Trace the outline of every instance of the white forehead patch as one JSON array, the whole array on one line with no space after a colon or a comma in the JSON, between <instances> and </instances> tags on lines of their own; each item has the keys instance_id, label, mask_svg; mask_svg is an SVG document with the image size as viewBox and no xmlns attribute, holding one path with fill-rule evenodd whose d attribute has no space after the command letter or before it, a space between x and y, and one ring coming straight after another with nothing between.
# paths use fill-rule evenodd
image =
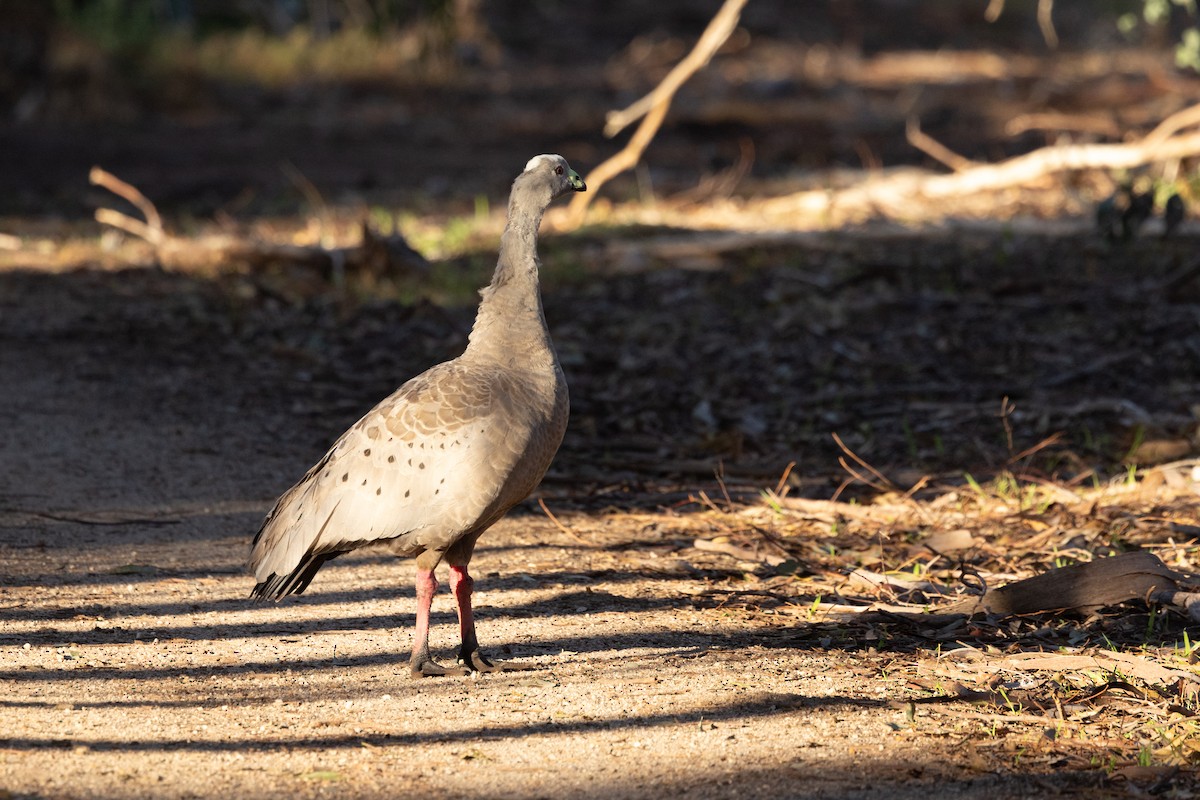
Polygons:
<instances>
[{"instance_id":1,"label":"white forehead patch","mask_svg":"<svg viewBox=\"0 0 1200 800\"><path fill-rule=\"evenodd\" d=\"M556 160L562 160L561 156L554 154L542 154L536 156L529 160L525 167L524 172L532 171L539 163L545 160L553 161Z\"/></svg>"}]
</instances>

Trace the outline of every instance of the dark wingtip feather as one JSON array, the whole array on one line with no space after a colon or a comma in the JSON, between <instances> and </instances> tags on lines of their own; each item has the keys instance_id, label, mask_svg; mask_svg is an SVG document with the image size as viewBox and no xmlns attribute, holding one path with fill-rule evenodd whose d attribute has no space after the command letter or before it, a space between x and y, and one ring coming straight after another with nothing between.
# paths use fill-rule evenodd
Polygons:
<instances>
[{"instance_id":1,"label":"dark wingtip feather","mask_svg":"<svg viewBox=\"0 0 1200 800\"><path fill-rule=\"evenodd\" d=\"M272 573L267 580L259 582L252 589L250 595L252 599L261 601L278 600L283 596L275 591L282 578Z\"/></svg>"},{"instance_id":2,"label":"dark wingtip feather","mask_svg":"<svg viewBox=\"0 0 1200 800\"><path fill-rule=\"evenodd\" d=\"M340 555L346 551L338 551L329 553L313 553L294 570L290 573L283 575L272 574L264 580L257 583L250 593L252 599L264 601L277 601L288 595L303 593L324 563Z\"/></svg>"}]
</instances>

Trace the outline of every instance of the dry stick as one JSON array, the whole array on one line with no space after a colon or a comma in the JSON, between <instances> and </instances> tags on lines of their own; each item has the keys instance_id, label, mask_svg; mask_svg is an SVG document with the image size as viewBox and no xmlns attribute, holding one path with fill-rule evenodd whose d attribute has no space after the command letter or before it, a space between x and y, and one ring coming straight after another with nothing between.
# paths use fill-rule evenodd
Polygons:
<instances>
[{"instance_id":1,"label":"dry stick","mask_svg":"<svg viewBox=\"0 0 1200 800\"><path fill-rule=\"evenodd\" d=\"M733 32L740 17L740 11L748 0L725 0L724 4L713 18L693 49L666 77L654 90L625 110L611 113L605 127L605 134L610 138L639 117L645 117L626 146L594 169L585 177L590 191L575 195L568 208L566 227L576 229L582 222L586 210L601 187L610 179L636 165L665 118L674 94L685 81L706 64Z\"/></svg>"},{"instance_id":2,"label":"dry stick","mask_svg":"<svg viewBox=\"0 0 1200 800\"><path fill-rule=\"evenodd\" d=\"M1006 463L1010 466L1052 445L1059 443L1063 437L1062 431L1054 433L1035 444L1011 456Z\"/></svg>"},{"instance_id":3,"label":"dry stick","mask_svg":"<svg viewBox=\"0 0 1200 800\"><path fill-rule=\"evenodd\" d=\"M848 477L842 480L842 481L832 495L829 502L840 503L839 499L843 491L853 484L857 476L853 477ZM839 459L839 463L844 463L844 459Z\"/></svg>"},{"instance_id":4,"label":"dry stick","mask_svg":"<svg viewBox=\"0 0 1200 800\"><path fill-rule=\"evenodd\" d=\"M843 452L868 471L879 479L887 487L894 488L895 484L880 472L861 458L848 448L838 434L835 432L831 434L835 442Z\"/></svg>"},{"instance_id":5,"label":"dry stick","mask_svg":"<svg viewBox=\"0 0 1200 800\"><path fill-rule=\"evenodd\" d=\"M723 467L723 463L719 461L714 471L714 475L718 483L718 485L726 502L726 509L732 512L733 506L732 500L724 479Z\"/></svg>"},{"instance_id":6,"label":"dry stick","mask_svg":"<svg viewBox=\"0 0 1200 800\"><path fill-rule=\"evenodd\" d=\"M698 491L698 501L711 510L721 514L727 514L729 512L720 508L708 497L707 493L702 490Z\"/></svg>"},{"instance_id":7,"label":"dry stick","mask_svg":"<svg viewBox=\"0 0 1200 800\"><path fill-rule=\"evenodd\" d=\"M1125 144L1096 144L1051 146L995 164L985 164L949 175L919 176L904 174L869 180L857 186L833 193L823 190L804 191L765 202L758 206L758 213L776 215L823 214L836 207L855 209L877 207L902 208L916 196L929 200L950 198L1031 183L1037 179L1057 172L1094 169L1130 169L1156 161L1200 155L1200 132L1153 141L1143 140Z\"/></svg>"},{"instance_id":8,"label":"dry stick","mask_svg":"<svg viewBox=\"0 0 1200 800\"><path fill-rule=\"evenodd\" d=\"M736 28L741 11L748 0L727 0L714 16L690 53L672 69L659 85L648 94L624 110L609 112L606 117L605 136L611 138L637 119L645 115L653 108L665 102L669 104L676 91L697 71L705 66Z\"/></svg>"},{"instance_id":9,"label":"dry stick","mask_svg":"<svg viewBox=\"0 0 1200 800\"><path fill-rule=\"evenodd\" d=\"M1047 45L1052 49L1056 49L1059 41L1053 22L1052 14L1053 12L1053 0L1039 0L1037 10L1037 19L1040 30Z\"/></svg>"},{"instance_id":10,"label":"dry stick","mask_svg":"<svg viewBox=\"0 0 1200 800\"><path fill-rule=\"evenodd\" d=\"M650 111L637 130L626 147L602 163L586 176L590 191L575 195L568 208L566 228L576 228L581 224L587 208L601 186L613 177L635 166L665 117L669 104L664 102Z\"/></svg>"},{"instance_id":11,"label":"dry stick","mask_svg":"<svg viewBox=\"0 0 1200 800\"><path fill-rule=\"evenodd\" d=\"M1015 409L1015 405L1011 404L1007 395L1002 398L999 415L1006 435L1007 448L1010 454L1010 463L1012 463L1011 456L1014 448L1013 435L1013 431L1010 416Z\"/></svg>"},{"instance_id":12,"label":"dry stick","mask_svg":"<svg viewBox=\"0 0 1200 800\"><path fill-rule=\"evenodd\" d=\"M577 541L586 544L586 540L568 528L560 522L554 514L550 511L543 498L539 497L538 504L549 519L560 531L572 537Z\"/></svg>"},{"instance_id":13,"label":"dry stick","mask_svg":"<svg viewBox=\"0 0 1200 800\"><path fill-rule=\"evenodd\" d=\"M903 498L910 501L912 497L929 483L932 477L928 475L923 475L911 488L904 493Z\"/></svg>"},{"instance_id":14,"label":"dry stick","mask_svg":"<svg viewBox=\"0 0 1200 800\"><path fill-rule=\"evenodd\" d=\"M782 497L785 496L785 491L787 488L787 480L796 465L796 461L790 461L787 465L774 490L775 495Z\"/></svg>"},{"instance_id":15,"label":"dry stick","mask_svg":"<svg viewBox=\"0 0 1200 800\"><path fill-rule=\"evenodd\" d=\"M93 185L99 186L125 199L140 210L147 222L142 223L116 211L101 209L96 212L97 221L125 230L156 245L162 242L164 235L162 219L154 204L145 197L138 189L99 167L93 167L89 173L89 182ZM105 219L101 219L101 211L107 211Z\"/></svg>"},{"instance_id":16,"label":"dry stick","mask_svg":"<svg viewBox=\"0 0 1200 800\"><path fill-rule=\"evenodd\" d=\"M1057 48L1058 40L1052 17L1053 7L1053 0L1039 0L1037 10L1037 19L1040 30L1047 45L1052 49ZM1005 0L990 0L984 14L985 19L990 23L996 22L1004 10Z\"/></svg>"},{"instance_id":17,"label":"dry stick","mask_svg":"<svg viewBox=\"0 0 1200 800\"><path fill-rule=\"evenodd\" d=\"M94 211L94 218L97 222L117 228L146 241L155 246L161 245L165 237L162 230L154 228L147 224L112 209L102 208Z\"/></svg>"},{"instance_id":18,"label":"dry stick","mask_svg":"<svg viewBox=\"0 0 1200 800\"><path fill-rule=\"evenodd\" d=\"M862 482L878 491L883 492L896 489L896 484L848 448L835 431L831 436L843 452L881 481L883 485L878 485L861 475L849 466L844 457L839 456L839 464L849 473ZM928 521L932 520L931 516L919 503L913 502L912 507L917 513ZM832 497L835 501L851 482L847 480L840 485ZM912 493L921 485L924 479L904 497L910 498Z\"/></svg>"},{"instance_id":19,"label":"dry stick","mask_svg":"<svg viewBox=\"0 0 1200 800\"><path fill-rule=\"evenodd\" d=\"M1034 113L1019 115L1005 124L1004 131L1007 136L1017 136L1029 131L1050 130L1060 132L1070 130L1112 137L1118 137L1121 133L1121 127L1110 117L1098 117L1094 111L1080 114L1054 113Z\"/></svg>"},{"instance_id":20,"label":"dry stick","mask_svg":"<svg viewBox=\"0 0 1200 800\"><path fill-rule=\"evenodd\" d=\"M908 118L906 125L906 140L914 147L955 171L960 172L980 165L979 163L958 154L926 134L920 128L919 120L915 116Z\"/></svg>"},{"instance_id":21,"label":"dry stick","mask_svg":"<svg viewBox=\"0 0 1200 800\"><path fill-rule=\"evenodd\" d=\"M877 483L854 469L847 461L845 457L839 456L838 461L839 465L855 479L872 488L880 492L884 492L889 489L886 485Z\"/></svg>"},{"instance_id":22,"label":"dry stick","mask_svg":"<svg viewBox=\"0 0 1200 800\"><path fill-rule=\"evenodd\" d=\"M1195 104L1172 114L1165 119L1148 134L1143 138L1142 143L1152 147L1162 143L1179 131L1195 125L1200 124L1200 104Z\"/></svg>"}]
</instances>

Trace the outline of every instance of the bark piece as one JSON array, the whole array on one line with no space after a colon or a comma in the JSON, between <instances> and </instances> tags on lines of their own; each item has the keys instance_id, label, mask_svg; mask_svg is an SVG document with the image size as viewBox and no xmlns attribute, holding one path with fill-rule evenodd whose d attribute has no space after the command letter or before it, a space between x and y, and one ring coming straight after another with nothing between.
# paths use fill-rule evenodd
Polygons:
<instances>
[{"instance_id":1,"label":"bark piece","mask_svg":"<svg viewBox=\"0 0 1200 800\"><path fill-rule=\"evenodd\" d=\"M1153 553L1139 551L1057 569L1026 579L987 591L982 597L963 599L937 611L972 614L982 612L1005 616L1067 610L1086 610L1114 605L1131 600L1165 597L1164 592L1179 592L1179 582L1188 582L1188 576L1170 569Z\"/></svg>"}]
</instances>

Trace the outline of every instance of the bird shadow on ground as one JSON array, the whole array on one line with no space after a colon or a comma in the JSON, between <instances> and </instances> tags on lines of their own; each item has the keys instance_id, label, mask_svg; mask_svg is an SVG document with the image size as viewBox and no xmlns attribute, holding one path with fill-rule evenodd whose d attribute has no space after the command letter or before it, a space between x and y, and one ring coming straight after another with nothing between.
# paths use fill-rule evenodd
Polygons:
<instances>
[{"instance_id":1,"label":"bird shadow on ground","mask_svg":"<svg viewBox=\"0 0 1200 800\"><path fill-rule=\"evenodd\" d=\"M690 721L718 722L768 716L824 707L845 708L878 708L884 705L883 701L841 696L813 697L800 694L761 692L751 699L712 704L689 713L653 713L603 717L594 719L533 722L525 720L507 725L483 725L451 731L439 729L426 732L394 735L365 733L348 735L304 735L303 746L324 749L360 748L365 744L380 747L402 745L417 746L430 741L452 739L487 741L516 739L552 734L567 734L597 730L622 731ZM197 739L180 740L162 739L134 742L117 739L89 739L88 746L96 751L142 750L268 751L301 743L297 738L232 737L218 741ZM73 746L70 742L52 737L40 739L0 739L5 747L13 749ZM10 707L31 707L28 703ZM0 706L10 706L6 701L0 701ZM87 708L87 703L80 703L78 707Z\"/></svg>"},{"instance_id":2,"label":"bird shadow on ground","mask_svg":"<svg viewBox=\"0 0 1200 800\"><path fill-rule=\"evenodd\" d=\"M341 616L313 618L305 615L305 608L336 605L353 610L356 602L404 600L403 609L411 607L413 592L411 586L339 592L325 592L285 601L293 606L293 622L257 622L249 620L208 625L174 625L170 617L189 617L202 612L251 613L270 606L241 599L155 603L76 603L57 609L25 606L0 610L0 621L37 621L72 620L89 617L108 620L113 626L86 632L57 630L52 627L11 636L1 638L36 645L56 645L68 638L76 643L130 641L165 636L183 640L202 641L233 637L269 637L283 634L314 633L352 629L367 631L412 626L415 616L407 610L386 614L346 614ZM486 593L480 593L484 602L476 603L476 611L485 619L548 617L569 617L603 611L643 612L689 604L687 597L628 597L600 589L554 593L522 604L497 606L486 603ZM687 579L651 574L660 584ZM152 621L122 622L137 617L154 617ZM628 575L624 580L633 581L648 576ZM436 617L452 618L449 612L435 612Z\"/></svg>"},{"instance_id":3,"label":"bird shadow on ground","mask_svg":"<svg viewBox=\"0 0 1200 800\"><path fill-rule=\"evenodd\" d=\"M494 641L484 643L484 651L504 654L501 660L537 657L590 654L589 663L600 664L607 659L594 655L616 651L617 655L606 658L616 665L644 661L668 662L674 658L702 658L709 654L753 648L800 650L827 650L819 636L780 630L723 631L711 633L667 629L620 633L609 632L593 635L571 635L510 644ZM100 668L108 677L144 681L157 681L187 677L198 678L218 672L227 677L288 673L302 676L328 671L394 665L407 671L409 626L402 626L394 651L359 655L345 652L324 657L287 657L287 640L280 647L281 655L271 660L218 665L204 664L182 666ZM0 670L0 679L21 683L42 682L51 683L75 680L74 669ZM331 620L330 630L388 630L401 627L382 624L373 627L359 625L363 620ZM327 628L273 625L263 635L283 636L321 632ZM555 663L537 665L540 671L553 672ZM39 646L62 643L60 634L50 642L34 642ZM86 644L86 638L72 635L72 642ZM621 653L635 650L639 653L633 660ZM127 631L118 642L135 643L137 639L126 639ZM102 643L113 644L113 637L104 637ZM177 635L176 629L159 633ZM244 625L239 635L248 634ZM375 618L379 623L391 618Z\"/></svg>"}]
</instances>

